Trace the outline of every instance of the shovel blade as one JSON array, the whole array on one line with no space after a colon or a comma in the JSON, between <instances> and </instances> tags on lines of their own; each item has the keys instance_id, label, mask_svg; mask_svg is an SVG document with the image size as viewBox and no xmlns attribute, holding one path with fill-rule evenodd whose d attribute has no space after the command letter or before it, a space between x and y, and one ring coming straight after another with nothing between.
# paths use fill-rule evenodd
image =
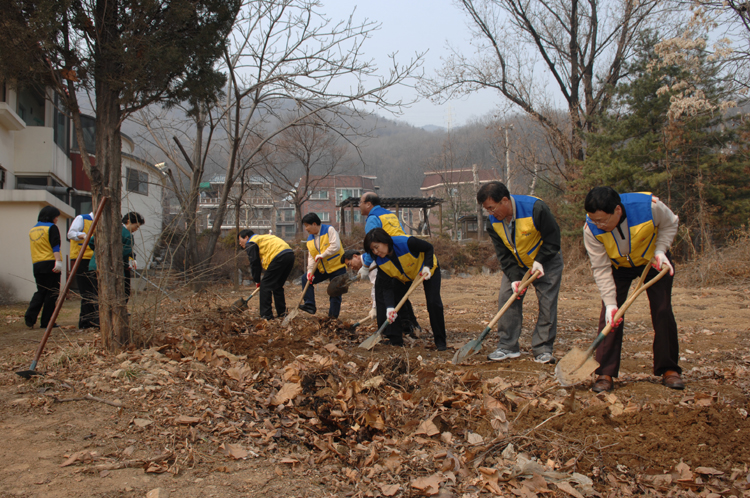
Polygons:
<instances>
[{"instance_id":1,"label":"shovel blade","mask_svg":"<svg viewBox=\"0 0 750 498\"><path fill-rule=\"evenodd\" d=\"M560 384L565 387L572 386L590 379L592 373L599 367L599 363L588 353L578 348L574 348L564 356L558 363L555 369L555 375Z\"/></svg>"},{"instance_id":2,"label":"shovel blade","mask_svg":"<svg viewBox=\"0 0 750 498\"><path fill-rule=\"evenodd\" d=\"M469 342L456 352L453 358L452 363L457 364L464 359L477 353L481 348L482 342L476 339Z\"/></svg>"},{"instance_id":3,"label":"shovel blade","mask_svg":"<svg viewBox=\"0 0 750 498\"><path fill-rule=\"evenodd\" d=\"M288 326L291 321L297 316L299 312L299 308L295 308L289 312L282 322L282 326L284 327Z\"/></svg>"},{"instance_id":4,"label":"shovel blade","mask_svg":"<svg viewBox=\"0 0 750 498\"><path fill-rule=\"evenodd\" d=\"M370 350L382 340L383 336L381 330L379 330L367 339L360 344L359 347L368 350Z\"/></svg>"},{"instance_id":5,"label":"shovel blade","mask_svg":"<svg viewBox=\"0 0 750 498\"><path fill-rule=\"evenodd\" d=\"M239 312L243 311L248 308L247 307L247 302L245 299L241 298L231 304L230 309L234 312Z\"/></svg>"},{"instance_id":6,"label":"shovel blade","mask_svg":"<svg viewBox=\"0 0 750 498\"><path fill-rule=\"evenodd\" d=\"M42 375L42 374L34 370L27 370L23 371L19 371L15 373L23 378L27 380L31 379L34 376L38 376Z\"/></svg>"}]
</instances>

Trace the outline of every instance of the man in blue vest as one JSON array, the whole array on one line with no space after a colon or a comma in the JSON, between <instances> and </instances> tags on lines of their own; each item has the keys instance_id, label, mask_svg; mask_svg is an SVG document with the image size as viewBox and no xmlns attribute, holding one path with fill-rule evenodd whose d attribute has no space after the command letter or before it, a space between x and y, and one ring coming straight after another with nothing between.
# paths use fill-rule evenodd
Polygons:
<instances>
[{"instance_id":1,"label":"man in blue vest","mask_svg":"<svg viewBox=\"0 0 750 498\"><path fill-rule=\"evenodd\" d=\"M316 313L314 285L318 283L346 273L346 266L341 260L344 253L338 234L334 227L322 223L318 215L314 213L308 213L301 220L304 228L308 233L307 247L309 251L307 269L305 276L306 281L310 283L304 295L304 303L299 306L300 309L312 314ZM329 308L328 317L338 318L342 301L342 296L330 296L329 301ZM302 286L307 285L303 279Z\"/></svg>"},{"instance_id":2,"label":"man in blue vest","mask_svg":"<svg viewBox=\"0 0 750 498\"><path fill-rule=\"evenodd\" d=\"M596 187L587 194L584 205L587 215L584 231L584 243L589 256L594 276L602 298L599 332L612 321L620 306L625 302L632 281L640 277L645 267L653 259L653 266L646 278L651 279L665 266L671 271L646 291L649 299L653 327L655 332L653 345L654 375L662 376L662 384L673 389L685 389L679 365L679 349L677 327L671 305L671 295L674 271L669 249L677 232L679 219L667 206L649 193L630 193L620 195L611 187ZM600 366L596 371L598 377L591 388L596 392L613 390L613 378L618 377L623 335L623 320L620 319L596 351L596 359Z\"/></svg>"},{"instance_id":3,"label":"man in blue vest","mask_svg":"<svg viewBox=\"0 0 750 498\"><path fill-rule=\"evenodd\" d=\"M375 228L382 228L391 236L406 236L397 215L381 206L379 196L374 192L366 192L361 195L359 206L360 214L367 217L365 224L365 236ZM382 279L387 277L377 270L372 258L365 251L362 255L359 269L351 265L355 271L365 269L376 272L374 288L377 318L377 323L380 327L387 320L385 302L383 292ZM415 337L414 330L421 330L412 307L411 303L408 299L402 307L400 314L405 326L406 332Z\"/></svg>"},{"instance_id":4,"label":"man in blue vest","mask_svg":"<svg viewBox=\"0 0 750 498\"><path fill-rule=\"evenodd\" d=\"M557 306L563 268L563 259L560 251L561 237L559 227L548 206L538 198L520 195L511 195L502 182L489 182L481 187L477 193L477 201L489 214L487 231L494 245L497 257L504 275L499 294L499 307L506 303L517 289L526 272L540 271L541 275L533 282L539 305L538 319L532 335L532 353L537 363L555 363L553 349L557 328ZM523 321L522 310L523 292L498 321L499 347L488 356L488 360L497 361L520 357L519 341Z\"/></svg>"}]
</instances>

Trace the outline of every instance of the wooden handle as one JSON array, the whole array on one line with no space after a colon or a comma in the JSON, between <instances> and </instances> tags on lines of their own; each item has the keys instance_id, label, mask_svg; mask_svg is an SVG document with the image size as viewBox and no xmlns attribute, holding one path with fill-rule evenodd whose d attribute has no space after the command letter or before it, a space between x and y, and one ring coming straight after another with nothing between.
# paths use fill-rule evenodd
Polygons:
<instances>
[{"instance_id":1,"label":"wooden handle","mask_svg":"<svg viewBox=\"0 0 750 498\"><path fill-rule=\"evenodd\" d=\"M310 280L307 280L307 282L304 288L298 303L298 306L301 305L304 299L305 294L310 284Z\"/></svg>"},{"instance_id":2,"label":"wooden handle","mask_svg":"<svg viewBox=\"0 0 750 498\"><path fill-rule=\"evenodd\" d=\"M420 275L418 279L414 280L412 284L408 290L399 302L394 309L397 313L398 312L410 295L416 288L419 284L423 282L425 276Z\"/></svg>"},{"instance_id":3,"label":"wooden handle","mask_svg":"<svg viewBox=\"0 0 750 498\"><path fill-rule=\"evenodd\" d=\"M525 289L542 273L538 270L532 275L530 269L523 278L516 292L515 291L508 300L492 319L488 326L490 329L494 327L500 318L518 297L521 291Z\"/></svg>"}]
</instances>

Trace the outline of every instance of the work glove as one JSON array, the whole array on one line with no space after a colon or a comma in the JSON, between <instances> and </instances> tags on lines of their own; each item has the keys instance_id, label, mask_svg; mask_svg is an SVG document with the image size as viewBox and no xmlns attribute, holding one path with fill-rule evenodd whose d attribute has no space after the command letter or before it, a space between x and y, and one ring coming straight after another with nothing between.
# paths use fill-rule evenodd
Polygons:
<instances>
[{"instance_id":1,"label":"work glove","mask_svg":"<svg viewBox=\"0 0 750 498\"><path fill-rule=\"evenodd\" d=\"M256 289L260 287L262 285L260 283L256 283Z\"/></svg>"},{"instance_id":2,"label":"work glove","mask_svg":"<svg viewBox=\"0 0 750 498\"><path fill-rule=\"evenodd\" d=\"M664 266L668 267L670 271L669 273L672 277L674 274L674 270L672 265L669 261L664 252L660 251L656 251L654 255L655 262L651 266L660 272Z\"/></svg>"},{"instance_id":3,"label":"work glove","mask_svg":"<svg viewBox=\"0 0 750 498\"><path fill-rule=\"evenodd\" d=\"M84 240L86 236L86 235L82 233L83 234L80 234L76 237L78 241L79 240Z\"/></svg>"},{"instance_id":4,"label":"work glove","mask_svg":"<svg viewBox=\"0 0 750 498\"><path fill-rule=\"evenodd\" d=\"M538 278L537 276L537 279L543 277L544 275L544 270L542 264L536 261L534 261L534 262L531 270L533 275L535 273L540 270L540 274Z\"/></svg>"},{"instance_id":5,"label":"work glove","mask_svg":"<svg viewBox=\"0 0 750 498\"><path fill-rule=\"evenodd\" d=\"M129 261L129 269L133 270L137 270L137 265L136 260L132 259L131 259Z\"/></svg>"},{"instance_id":6,"label":"work glove","mask_svg":"<svg viewBox=\"0 0 750 498\"><path fill-rule=\"evenodd\" d=\"M55 273L61 273L63 266L63 265L62 261L56 259L54 267L52 271Z\"/></svg>"},{"instance_id":7,"label":"work glove","mask_svg":"<svg viewBox=\"0 0 750 498\"><path fill-rule=\"evenodd\" d=\"M321 261L323 260L323 256L321 254L317 254L314 259L316 264Z\"/></svg>"},{"instance_id":8,"label":"work glove","mask_svg":"<svg viewBox=\"0 0 750 498\"><path fill-rule=\"evenodd\" d=\"M374 306L370 311L368 315L368 318L371 319L375 319L377 314L376 308Z\"/></svg>"},{"instance_id":9,"label":"work glove","mask_svg":"<svg viewBox=\"0 0 750 498\"><path fill-rule=\"evenodd\" d=\"M307 280L311 285L314 277L314 276L313 272L308 272L307 275Z\"/></svg>"},{"instance_id":10,"label":"work glove","mask_svg":"<svg viewBox=\"0 0 750 498\"><path fill-rule=\"evenodd\" d=\"M606 325L610 325L615 316L618 311L618 307L614 305L606 305L605 315ZM612 328L615 328L621 324L624 318L619 318L617 322L612 325Z\"/></svg>"},{"instance_id":11,"label":"work glove","mask_svg":"<svg viewBox=\"0 0 750 498\"><path fill-rule=\"evenodd\" d=\"M387 311L387 319L390 324L394 323L397 317L397 312L396 314L395 308L387 308L386 313Z\"/></svg>"},{"instance_id":12,"label":"work glove","mask_svg":"<svg viewBox=\"0 0 750 498\"><path fill-rule=\"evenodd\" d=\"M432 275L431 270L427 267L423 267L420 272L419 275L424 277L424 281L426 281L430 279Z\"/></svg>"},{"instance_id":13,"label":"work glove","mask_svg":"<svg viewBox=\"0 0 750 498\"><path fill-rule=\"evenodd\" d=\"M515 281L511 283L511 285L513 293L518 293L518 290L521 284L521 281ZM519 293L517 299L520 299L525 293L528 288L529 287L526 287Z\"/></svg>"},{"instance_id":14,"label":"work glove","mask_svg":"<svg viewBox=\"0 0 750 498\"><path fill-rule=\"evenodd\" d=\"M365 281L369 280L369 268L363 265L359 270L358 273L360 280Z\"/></svg>"}]
</instances>

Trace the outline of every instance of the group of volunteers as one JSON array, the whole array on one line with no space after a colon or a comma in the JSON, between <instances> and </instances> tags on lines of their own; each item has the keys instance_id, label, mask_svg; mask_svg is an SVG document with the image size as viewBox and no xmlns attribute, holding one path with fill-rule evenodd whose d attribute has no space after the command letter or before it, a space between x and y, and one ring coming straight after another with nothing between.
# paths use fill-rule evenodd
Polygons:
<instances>
[{"instance_id":1,"label":"group of volunteers","mask_svg":"<svg viewBox=\"0 0 750 498\"><path fill-rule=\"evenodd\" d=\"M655 335L653 344L654 374L662 377L662 384L673 389L684 389L679 360L677 328L671 305L674 269L669 250L678 228L678 218L662 201L648 193L619 194L611 187L595 187L585 198L584 242L602 300L598 333L611 322L626 299L630 284L651 264L647 277L652 278L666 266L670 273L647 289ZM308 256L305 276L301 283L306 289L300 309L314 314L317 310L313 285L346 274L346 267L373 283L371 317L377 317L378 327L388 322L384 333L386 345L402 346L405 336L419 326L408 298L397 313L396 308L413 283L421 279L435 346L439 352L447 349L445 322L440 290L441 272L432 244L420 238L406 235L396 214L382 207L377 193L367 192L360 197L359 208L365 220L364 252L343 249L337 231L313 213L306 214L301 221L309 236L307 242ZM531 338L532 355L537 363L556 363L553 351L557 330L557 308L563 268L560 229L548 206L536 197L511 194L502 182L488 182L477 191L477 201L488 213L487 231L493 243L503 274L498 300L500 307L517 293L517 298L498 322L498 348L487 357L491 361L501 361L519 357L521 353L518 341L522 330L524 290L518 291L525 274L537 274L533 282L540 310ZM239 241L249 257L252 275L260 290L260 316L273 320L272 300L279 318L286 314L283 286L294 263L293 252L288 244L276 236L256 234L249 229L239 232ZM620 318L596 352L596 359L600 366L591 389L597 392L612 390L619 373L624 323ZM328 316L337 318L341 308L341 296L329 298Z\"/></svg>"},{"instance_id":2,"label":"group of volunteers","mask_svg":"<svg viewBox=\"0 0 750 498\"><path fill-rule=\"evenodd\" d=\"M40 324L41 328L47 328L59 296L61 274L63 267L60 249L61 243L60 231L56 225L61 212L53 206L45 206L39 213L37 223L29 232L33 272L37 288L25 313L25 324L30 328L34 327L41 311ZM78 328L99 328L98 283L98 274L102 269L98 269L94 252L95 244L95 236L90 237L88 245L84 247L85 236L90 232L93 221L93 213L76 216L67 233L67 237L70 242L70 261L75 261L83 250L83 254L75 276L81 299ZM137 212L129 212L123 216L121 233L122 243L122 270L124 277L124 289L126 305L130 295L130 284L131 272L137 269L133 235L146 220Z\"/></svg>"},{"instance_id":3,"label":"group of volunteers","mask_svg":"<svg viewBox=\"0 0 750 498\"><path fill-rule=\"evenodd\" d=\"M674 271L669 249L678 230L678 218L662 201L648 193L619 194L611 187L596 187L588 193L583 204L587 214L583 228L584 242L602 300L598 333L611 323L627 297L629 286L651 264L647 277L652 278L664 267L669 273L647 289L654 332L653 371L669 389L684 389L680 366L677 327L670 302ZM379 327L388 322L384 333L386 345L403 346L405 336L420 328L409 299L396 309L413 284L421 282L436 350L448 349L441 291L441 270L432 244L421 238L406 235L396 214L382 207L377 193L367 192L360 197L359 212L366 217L363 251L345 250L335 228L322 222L316 213L307 213L301 220L308 235L306 272L300 283L305 289L300 309L312 314L317 313L314 286L352 270L372 283L370 318L376 318ZM530 339L534 361L547 364L556 362L553 352L557 329L557 308L563 268L560 229L547 204L534 196L512 195L501 181L485 183L476 194L477 201L488 213L487 229L503 273L497 302L500 307L516 293L517 298L498 322L499 343L487 359L498 362L519 357L525 288L518 292L525 274L537 274L533 283L538 302L538 317ZM295 264L295 255L288 243L276 236L245 229L238 233L239 243L249 258L251 276L258 286L260 317L270 320L287 314L284 286ZM55 207L46 207L39 213L38 224L30 230L31 249L37 288L25 316L27 326L33 326L41 309L41 327L47 327L58 295L61 268L60 235L55 224L60 213ZM85 250L76 278L82 298L79 328L98 327L97 292L97 268L91 242L85 249L82 243L93 219L91 214L76 217L68 231L72 259ZM592 389L597 392L612 390L619 373L624 324L621 318L595 352L599 366ZM122 235L126 294L129 290L130 270L135 268L132 233L145 221L137 212L124 215ZM342 302L340 294L329 298L328 316L338 319Z\"/></svg>"}]
</instances>

